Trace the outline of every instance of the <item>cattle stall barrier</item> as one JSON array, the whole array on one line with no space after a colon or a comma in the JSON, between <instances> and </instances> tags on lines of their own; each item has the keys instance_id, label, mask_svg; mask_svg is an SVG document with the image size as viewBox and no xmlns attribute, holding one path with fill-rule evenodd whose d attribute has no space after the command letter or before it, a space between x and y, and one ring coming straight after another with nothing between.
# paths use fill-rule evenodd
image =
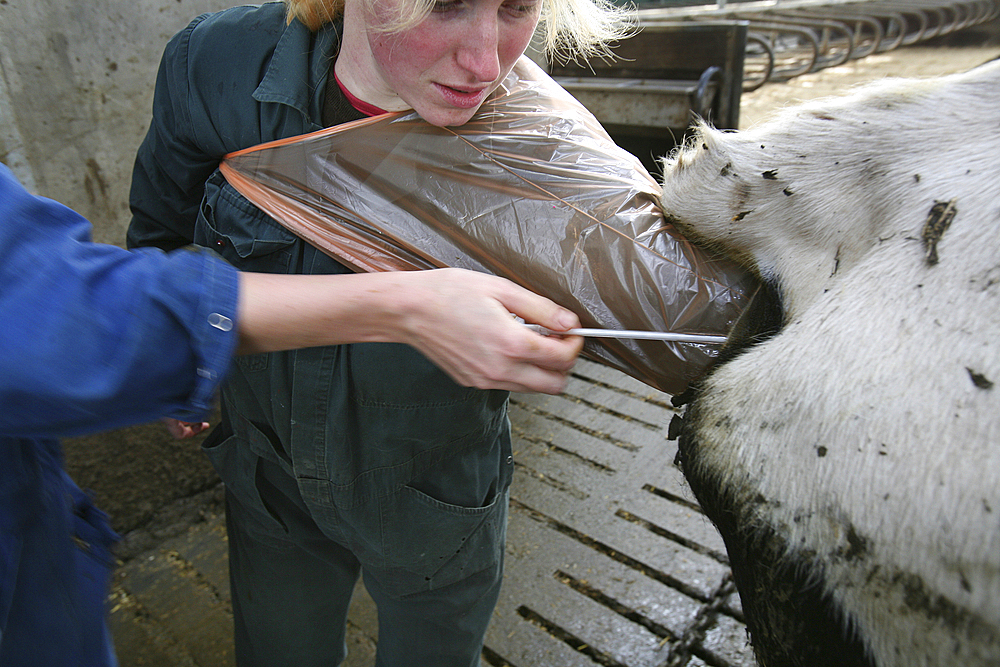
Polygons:
<instances>
[{"instance_id":1,"label":"cattle stall barrier","mask_svg":"<svg viewBox=\"0 0 1000 667\"><path fill-rule=\"evenodd\" d=\"M821 0L756 1L729 3L723 0L716 4L661 4L660 0L639 0L639 21L643 29L665 23L689 22L693 24L731 20L744 21L748 23L747 46L744 59L743 91L752 91L769 81L783 81L796 76L939 37L996 20L1000 14L1000 0L882 0L833 2Z\"/></svg>"}]
</instances>

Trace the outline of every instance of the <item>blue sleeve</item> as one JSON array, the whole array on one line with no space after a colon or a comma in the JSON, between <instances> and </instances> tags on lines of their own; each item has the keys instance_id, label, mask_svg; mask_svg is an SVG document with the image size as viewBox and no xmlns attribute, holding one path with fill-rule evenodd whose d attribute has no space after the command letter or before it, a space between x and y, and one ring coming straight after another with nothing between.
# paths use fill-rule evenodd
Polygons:
<instances>
[{"instance_id":1,"label":"blue sleeve","mask_svg":"<svg viewBox=\"0 0 1000 667\"><path fill-rule=\"evenodd\" d=\"M91 242L89 222L61 204L28 194L5 167L0 164L0 313L4 313L0 336L0 435L24 437L61 437L148 421L164 416L196 421L207 412L235 351L238 274L232 267L206 251L127 251L119 247Z\"/></svg>"}]
</instances>

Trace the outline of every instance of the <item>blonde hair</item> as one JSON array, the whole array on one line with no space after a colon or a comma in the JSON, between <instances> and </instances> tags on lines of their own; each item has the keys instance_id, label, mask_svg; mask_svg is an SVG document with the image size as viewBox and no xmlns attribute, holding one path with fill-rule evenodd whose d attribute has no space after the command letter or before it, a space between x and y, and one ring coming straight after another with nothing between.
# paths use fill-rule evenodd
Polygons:
<instances>
[{"instance_id":1,"label":"blonde hair","mask_svg":"<svg viewBox=\"0 0 1000 667\"><path fill-rule=\"evenodd\" d=\"M619 7L609 0L543 0L538 32L540 49L547 57L561 62L599 57L606 58L611 57L609 45L632 34L635 29L633 7ZM313 32L342 15L345 0L285 0L289 22L297 19ZM390 17L378 28L390 33L402 31L420 22L432 11L436 0L405 0L395 3L396 15ZM362 0L370 6L379 0Z\"/></svg>"}]
</instances>

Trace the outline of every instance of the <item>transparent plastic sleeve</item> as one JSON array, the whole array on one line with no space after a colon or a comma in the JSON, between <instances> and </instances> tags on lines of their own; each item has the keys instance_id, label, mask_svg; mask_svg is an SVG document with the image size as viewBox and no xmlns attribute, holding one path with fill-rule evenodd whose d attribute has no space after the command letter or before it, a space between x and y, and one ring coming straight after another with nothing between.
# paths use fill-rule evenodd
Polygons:
<instances>
[{"instance_id":1,"label":"transparent plastic sleeve","mask_svg":"<svg viewBox=\"0 0 1000 667\"><path fill-rule=\"evenodd\" d=\"M687 241L665 220L658 205L658 185L635 157L615 145L594 117L529 59L522 57L499 90L468 123L459 127L433 127L413 113L387 114L247 149L225 157L222 173L238 191L293 232L357 272L459 267L501 275L574 311L586 327L726 335L756 289L756 280L733 262L713 255ZM587 339L583 354L670 394L679 393L711 365L719 345L619 339Z\"/></svg>"}]
</instances>

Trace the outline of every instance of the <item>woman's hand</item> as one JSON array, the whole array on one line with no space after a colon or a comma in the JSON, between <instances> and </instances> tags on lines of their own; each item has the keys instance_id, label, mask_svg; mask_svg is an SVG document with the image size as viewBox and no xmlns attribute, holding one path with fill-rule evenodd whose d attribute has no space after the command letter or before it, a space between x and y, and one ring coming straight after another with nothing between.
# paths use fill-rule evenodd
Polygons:
<instances>
[{"instance_id":1,"label":"woman's hand","mask_svg":"<svg viewBox=\"0 0 1000 667\"><path fill-rule=\"evenodd\" d=\"M417 299L402 323L409 333L409 343L418 349L459 383L466 386L526 392L557 393L561 391L582 347L583 339L577 336L542 336L528 329L515 320L514 315L557 332L580 326L576 315L550 301L507 280L485 274L457 269L441 269L407 274L412 278Z\"/></svg>"},{"instance_id":2,"label":"woman's hand","mask_svg":"<svg viewBox=\"0 0 1000 667\"><path fill-rule=\"evenodd\" d=\"M187 439L195 436L210 428L210 422L186 422L171 418L162 418L161 420L165 425L170 435L176 439Z\"/></svg>"}]
</instances>

